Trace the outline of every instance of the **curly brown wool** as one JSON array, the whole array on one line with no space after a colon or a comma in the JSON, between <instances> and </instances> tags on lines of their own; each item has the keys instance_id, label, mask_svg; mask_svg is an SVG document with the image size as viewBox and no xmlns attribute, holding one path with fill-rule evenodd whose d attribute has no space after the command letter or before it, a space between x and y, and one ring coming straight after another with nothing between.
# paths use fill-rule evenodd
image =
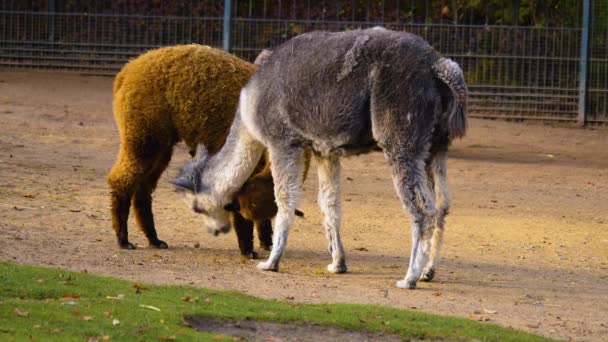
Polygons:
<instances>
[{"instance_id":1,"label":"curly brown wool","mask_svg":"<svg viewBox=\"0 0 608 342\"><path fill-rule=\"evenodd\" d=\"M162 248L168 248L166 243L158 239L154 223L151 202L151 196L161 175L171 160L174 145L182 140L190 149L190 155L195 156L197 144L203 144L212 154L218 151L224 143L235 114L240 91L256 70L256 66L223 51L206 46L192 44L161 48L147 52L126 64L116 77L114 84L113 101L114 114L120 137L120 147L117 159L108 177L111 196L112 225L121 248L134 249L134 245L129 242L127 222L131 205L133 205L138 226L145 234L151 246ZM265 186L273 184L266 174L263 182L256 186L256 208L241 207L247 212L249 220L242 217L237 210L234 214L235 228L242 254L252 257L257 256L253 250L253 222L260 229L259 236L263 247L270 248L272 231L270 220L276 213L272 188L267 191L259 191ZM265 171L267 159L263 159L257 169ZM247 191L242 191L238 194L243 198L247 197ZM267 210L260 204L267 204L273 208Z\"/></svg>"}]
</instances>

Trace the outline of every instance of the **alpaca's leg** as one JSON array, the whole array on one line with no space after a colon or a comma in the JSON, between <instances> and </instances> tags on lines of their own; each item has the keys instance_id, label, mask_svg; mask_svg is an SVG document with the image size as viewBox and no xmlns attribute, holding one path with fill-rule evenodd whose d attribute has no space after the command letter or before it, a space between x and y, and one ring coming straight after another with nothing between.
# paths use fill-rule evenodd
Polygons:
<instances>
[{"instance_id":1,"label":"alpaca's leg","mask_svg":"<svg viewBox=\"0 0 608 342\"><path fill-rule=\"evenodd\" d=\"M147 237L150 246L165 249L169 247L165 242L158 239L157 233L155 228L152 207L152 193L154 189L147 186L141 186L134 194L132 203L134 208L134 212L138 225Z\"/></svg>"},{"instance_id":2,"label":"alpaca's leg","mask_svg":"<svg viewBox=\"0 0 608 342\"><path fill-rule=\"evenodd\" d=\"M142 172L140 166L132 162L133 157L128 152L121 150L115 163L108 177L108 182L110 189L111 204L112 226L116 234L119 247L126 249L135 249L135 246L128 241L128 219L131 203L131 199L135 190L140 184Z\"/></svg>"},{"instance_id":3,"label":"alpaca's leg","mask_svg":"<svg viewBox=\"0 0 608 342\"><path fill-rule=\"evenodd\" d=\"M319 191L318 196L318 203L324 215L324 225L326 232L326 236L329 243L328 250L332 258L332 263L327 266L327 270L332 273L343 273L347 271L344 249L341 240L339 231L341 218L340 187L340 162L339 157L335 156L324 158L317 158L318 166Z\"/></svg>"},{"instance_id":4,"label":"alpaca's leg","mask_svg":"<svg viewBox=\"0 0 608 342\"><path fill-rule=\"evenodd\" d=\"M238 212L234 212L232 216L233 216L233 225L236 233L240 251L242 255L248 257L252 259L258 259L258 254L254 251L253 234L253 230L254 226L253 222L246 219Z\"/></svg>"},{"instance_id":5,"label":"alpaca's leg","mask_svg":"<svg viewBox=\"0 0 608 342\"><path fill-rule=\"evenodd\" d=\"M261 248L268 251L272 249L272 239L273 233L271 219L259 221L254 222Z\"/></svg>"},{"instance_id":6,"label":"alpaca's leg","mask_svg":"<svg viewBox=\"0 0 608 342\"><path fill-rule=\"evenodd\" d=\"M128 241L128 219L131 202L131 193L126 193L114 191L111 191L111 203L112 225L117 237L117 242L120 248L127 249L135 249L135 246Z\"/></svg>"},{"instance_id":7,"label":"alpaca's leg","mask_svg":"<svg viewBox=\"0 0 608 342\"><path fill-rule=\"evenodd\" d=\"M269 153L271 164L271 170L274 181L274 189L278 212L275 220L275 224L273 236L273 248L267 261L259 263L257 267L263 270L267 270L278 271L280 259L283 255L285 249L290 228L294 218L296 209L301 193L301 188L304 165L303 151L300 149L280 149L269 148Z\"/></svg>"},{"instance_id":8,"label":"alpaca's leg","mask_svg":"<svg viewBox=\"0 0 608 342\"><path fill-rule=\"evenodd\" d=\"M450 196L446 176L446 161L447 157L445 151L441 151L433 158L429 166L429 170L433 178L433 182L435 191L435 197L437 213L435 220L435 224L431 241L431 249L428 262L422 273L421 280L426 281L432 280L436 272L443 237L445 217L448 213L450 205Z\"/></svg>"},{"instance_id":9,"label":"alpaca's leg","mask_svg":"<svg viewBox=\"0 0 608 342\"><path fill-rule=\"evenodd\" d=\"M133 204L135 215L138 225L147 237L150 246L164 249L169 247L166 243L158 239L153 217L152 206L152 193L156 188L158 180L167 166L171 158L172 153L172 149L170 148L163 151L159 151L156 160L142 177L144 181L136 191L133 197Z\"/></svg>"},{"instance_id":10,"label":"alpaca's leg","mask_svg":"<svg viewBox=\"0 0 608 342\"><path fill-rule=\"evenodd\" d=\"M408 156L404 156L393 159L387 156L387 159L391 160L393 172L393 180L397 193L410 215L411 221L412 247L408 271L404 279L396 283L397 287L414 289L422 273L423 266L426 266L429 256L435 207L435 200L433 192L428 186L427 176L425 171L423 157L413 158Z\"/></svg>"}]
</instances>

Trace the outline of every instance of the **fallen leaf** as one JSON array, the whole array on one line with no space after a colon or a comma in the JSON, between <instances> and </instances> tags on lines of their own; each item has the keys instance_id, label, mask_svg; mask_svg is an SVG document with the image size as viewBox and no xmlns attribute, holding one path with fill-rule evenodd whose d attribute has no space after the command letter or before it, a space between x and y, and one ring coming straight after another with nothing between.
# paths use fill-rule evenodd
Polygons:
<instances>
[{"instance_id":1,"label":"fallen leaf","mask_svg":"<svg viewBox=\"0 0 608 342\"><path fill-rule=\"evenodd\" d=\"M355 248L355 250L360 251L367 251L365 252L369 251L368 249L364 247L359 247L361 248Z\"/></svg>"},{"instance_id":2,"label":"fallen leaf","mask_svg":"<svg viewBox=\"0 0 608 342\"><path fill-rule=\"evenodd\" d=\"M76 294L66 293L61 295L60 300L69 300L76 299L80 298L80 296Z\"/></svg>"},{"instance_id":3,"label":"fallen leaf","mask_svg":"<svg viewBox=\"0 0 608 342\"><path fill-rule=\"evenodd\" d=\"M40 279L37 279L38 284L39 283L43 283L45 280L42 278L38 278Z\"/></svg>"},{"instance_id":4,"label":"fallen leaf","mask_svg":"<svg viewBox=\"0 0 608 342\"><path fill-rule=\"evenodd\" d=\"M169 336L164 335L160 335L159 334L158 339L164 341L171 340L175 340L176 338L176 336L175 335Z\"/></svg>"},{"instance_id":5,"label":"fallen leaf","mask_svg":"<svg viewBox=\"0 0 608 342\"><path fill-rule=\"evenodd\" d=\"M157 311L161 312L159 311L162 311L158 308L153 306L140 304L139 306L143 308L145 308Z\"/></svg>"},{"instance_id":6,"label":"fallen leaf","mask_svg":"<svg viewBox=\"0 0 608 342\"><path fill-rule=\"evenodd\" d=\"M432 294L434 296L441 296L442 294L443 293L437 291Z\"/></svg>"},{"instance_id":7,"label":"fallen leaf","mask_svg":"<svg viewBox=\"0 0 608 342\"><path fill-rule=\"evenodd\" d=\"M117 319L113 319L112 324L112 325L116 326L120 325L120 321Z\"/></svg>"},{"instance_id":8,"label":"fallen leaf","mask_svg":"<svg viewBox=\"0 0 608 342\"><path fill-rule=\"evenodd\" d=\"M106 317L112 317L112 313L110 312L103 312L103 315Z\"/></svg>"},{"instance_id":9,"label":"fallen leaf","mask_svg":"<svg viewBox=\"0 0 608 342\"><path fill-rule=\"evenodd\" d=\"M139 290L142 291L146 291L150 289L140 284L137 284L137 283L133 285L134 288Z\"/></svg>"},{"instance_id":10,"label":"fallen leaf","mask_svg":"<svg viewBox=\"0 0 608 342\"><path fill-rule=\"evenodd\" d=\"M27 317L29 314L28 312L20 310L21 309L15 308L15 311L14 311L16 315L23 317Z\"/></svg>"},{"instance_id":11,"label":"fallen leaf","mask_svg":"<svg viewBox=\"0 0 608 342\"><path fill-rule=\"evenodd\" d=\"M530 328L536 329L540 327L540 322L536 323L531 323L525 325Z\"/></svg>"},{"instance_id":12,"label":"fallen leaf","mask_svg":"<svg viewBox=\"0 0 608 342\"><path fill-rule=\"evenodd\" d=\"M182 297L181 300L185 302L196 303L198 300L198 298L193 298L189 296L184 296L186 297Z\"/></svg>"},{"instance_id":13,"label":"fallen leaf","mask_svg":"<svg viewBox=\"0 0 608 342\"><path fill-rule=\"evenodd\" d=\"M484 308L483 311L488 314L496 314L497 312L496 310L492 310Z\"/></svg>"},{"instance_id":14,"label":"fallen leaf","mask_svg":"<svg viewBox=\"0 0 608 342\"><path fill-rule=\"evenodd\" d=\"M56 328L54 329L53 329L49 332L53 334L58 334L63 332L63 330L61 329Z\"/></svg>"},{"instance_id":15,"label":"fallen leaf","mask_svg":"<svg viewBox=\"0 0 608 342\"><path fill-rule=\"evenodd\" d=\"M213 302L211 298L205 298L204 301L206 304L211 304Z\"/></svg>"},{"instance_id":16,"label":"fallen leaf","mask_svg":"<svg viewBox=\"0 0 608 342\"><path fill-rule=\"evenodd\" d=\"M323 275L325 273L323 269L315 269L314 271L313 269L313 274L316 275Z\"/></svg>"},{"instance_id":17,"label":"fallen leaf","mask_svg":"<svg viewBox=\"0 0 608 342\"><path fill-rule=\"evenodd\" d=\"M93 317L91 316L84 316L81 318L85 321L89 321L93 320Z\"/></svg>"},{"instance_id":18,"label":"fallen leaf","mask_svg":"<svg viewBox=\"0 0 608 342\"><path fill-rule=\"evenodd\" d=\"M119 300L121 300L125 298L125 295L123 294L119 294L116 296L106 296L106 299Z\"/></svg>"}]
</instances>

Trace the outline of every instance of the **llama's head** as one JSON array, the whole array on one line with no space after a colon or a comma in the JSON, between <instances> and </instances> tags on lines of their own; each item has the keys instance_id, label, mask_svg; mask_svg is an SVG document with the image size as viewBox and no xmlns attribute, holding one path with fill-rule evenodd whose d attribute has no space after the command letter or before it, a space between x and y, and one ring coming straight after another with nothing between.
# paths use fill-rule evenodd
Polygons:
<instances>
[{"instance_id":1,"label":"llama's head","mask_svg":"<svg viewBox=\"0 0 608 342\"><path fill-rule=\"evenodd\" d=\"M229 232L231 227L229 216L229 200L221 198L212 189L209 182L205 176L205 166L208 156L205 147L199 146L200 152L199 158L190 162L183 166L178 177L170 182L176 187L176 191L181 194L183 200L194 212L200 214L203 218L203 223L207 228L209 232L215 235Z\"/></svg>"}]
</instances>

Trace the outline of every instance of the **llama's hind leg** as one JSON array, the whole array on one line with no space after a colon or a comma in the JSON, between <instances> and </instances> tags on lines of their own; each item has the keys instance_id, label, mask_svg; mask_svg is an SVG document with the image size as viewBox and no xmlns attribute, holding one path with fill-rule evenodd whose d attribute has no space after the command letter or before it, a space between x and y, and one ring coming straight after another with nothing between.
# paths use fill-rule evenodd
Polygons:
<instances>
[{"instance_id":1,"label":"llama's hind leg","mask_svg":"<svg viewBox=\"0 0 608 342\"><path fill-rule=\"evenodd\" d=\"M414 289L429 258L432 232L432 226L434 221L435 203L434 195L428 184L427 177L424 166L424 158L420 157L412 158L408 156L400 157L393 159L387 156L387 159L391 160L393 171L393 180L398 195L402 201L405 208L410 214L411 222L412 246L408 271L404 279L396 283L397 287L404 288Z\"/></svg>"},{"instance_id":2,"label":"llama's hind leg","mask_svg":"<svg viewBox=\"0 0 608 342\"><path fill-rule=\"evenodd\" d=\"M111 205L112 225L117 237L117 242L120 248L127 249L135 249L134 245L128 241L128 219L131 203L131 193L118 192L113 190L111 193Z\"/></svg>"},{"instance_id":3,"label":"llama's hind leg","mask_svg":"<svg viewBox=\"0 0 608 342\"><path fill-rule=\"evenodd\" d=\"M111 206L112 226L117 238L117 242L120 248L127 249L135 249L135 247L128 239L128 220L132 197L135 190L140 184L142 170L135 164L131 162L132 158L126 151L121 150L115 163L108 177L108 184L110 188Z\"/></svg>"},{"instance_id":4,"label":"llama's hind leg","mask_svg":"<svg viewBox=\"0 0 608 342\"><path fill-rule=\"evenodd\" d=\"M269 148L269 153L271 164L271 170L274 181L275 200L278 208L273 235L273 248L267 261L259 263L257 267L262 270L278 271L280 259L282 258L285 249L290 228L293 222L296 208L300 199L301 191L302 177L304 170L304 161L302 149L298 148L279 149L273 148Z\"/></svg>"},{"instance_id":5,"label":"llama's hind leg","mask_svg":"<svg viewBox=\"0 0 608 342\"><path fill-rule=\"evenodd\" d=\"M166 242L158 239L153 217L152 206L152 193L155 189L158 181L163 172L166 168L171 158L172 151L169 147L169 150L159 151L157 159L153 164L151 169L142 176L143 180L141 185L136 191L133 197L133 205L136 218L139 227L143 231L147 238L150 246L163 249L169 248Z\"/></svg>"},{"instance_id":6,"label":"llama's hind leg","mask_svg":"<svg viewBox=\"0 0 608 342\"><path fill-rule=\"evenodd\" d=\"M341 240L339 231L341 218L340 187L340 161L338 156L331 156L324 158L317 158L318 166L319 191L318 196L318 203L324 215L324 225L328 242L328 250L332 258L332 263L327 266L327 270L332 273L345 273L347 269L344 250Z\"/></svg>"},{"instance_id":7,"label":"llama's hind leg","mask_svg":"<svg viewBox=\"0 0 608 342\"><path fill-rule=\"evenodd\" d=\"M246 219L238 212L234 212L232 215L233 219L233 224L237 237L239 247L241 255L248 258L253 259L258 259L258 254L254 251L253 234L254 223Z\"/></svg>"},{"instance_id":8,"label":"llama's hind leg","mask_svg":"<svg viewBox=\"0 0 608 342\"><path fill-rule=\"evenodd\" d=\"M163 249L169 248L165 242L158 239L157 233L155 228L152 210L152 192L154 189L147 186L141 186L135 193L133 197L133 204L135 216L139 227L143 231L147 238L150 246Z\"/></svg>"},{"instance_id":9,"label":"llama's hind leg","mask_svg":"<svg viewBox=\"0 0 608 342\"><path fill-rule=\"evenodd\" d=\"M261 248L265 250L270 251L272 247L272 239L273 233L271 219L265 219L267 220L258 221L254 222L260 245Z\"/></svg>"},{"instance_id":10,"label":"llama's hind leg","mask_svg":"<svg viewBox=\"0 0 608 342\"><path fill-rule=\"evenodd\" d=\"M450 205L450 196L446 176L446 162L447 156L445 151L441 151L432 159L429 168L430 174L433 178L435 193L436 208L437 210L431 243L431 248L428 262L422 273L421 281L428 281L432 280L436 273L443 237L445 221L445 217L448 213Z\"/></svg>"}]
</instances>

